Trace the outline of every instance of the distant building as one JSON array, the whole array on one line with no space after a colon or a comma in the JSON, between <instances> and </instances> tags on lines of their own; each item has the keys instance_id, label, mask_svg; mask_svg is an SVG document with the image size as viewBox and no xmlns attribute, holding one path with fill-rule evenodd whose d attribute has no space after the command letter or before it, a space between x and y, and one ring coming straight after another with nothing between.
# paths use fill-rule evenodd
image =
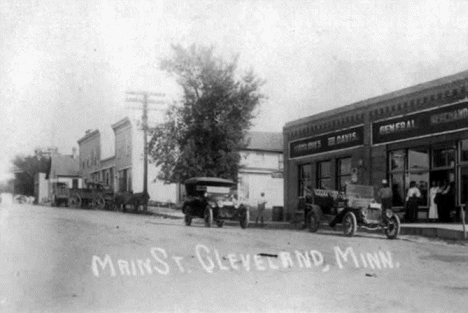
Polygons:
<instances>
[{"instance_id":1,"label":"distant building","mask_svg":"<svg viewBox=\"0 0 468 313\"><path fill-rule=\"evenodd\" d=\"M41 204L49 201L49 185L47 179L46 180L47 173L38 173L35 175L34 182L34 196L36 200L36 203Z\"/></svg>"},{"instance_id":2,"label":"distant building","mask_svg":"<svg viewBox=\"0 0 468 313\"><path fill-rule=\"evenodd\" d=\"M137 128L137 121L126 117L112 125L115 136L115 156L114 160L115 168L114 173L116 178L115 185L115 190L121 192L126 191L143 192L144 160L144 142L143 132ZM148 192L152 201L177 203L178 195L178 188L177 184L166 184L156 179L159 170L153 164L148 163Z\"/></svg>"},{"instance_id":3,"label":"distant building","mask_svg":"<svg viewBox=\"0 0 468 313\"><path fill-rule=\"evenodd\" d=\"M48 188L49 192L49 200L52 199L52 196L55 191L55 183L62 182L67 184L69 188L82 188L82 180L80 176L79 161L77 155L52 155L51 158L51 163L49 172L46 178L47 178L49 186Z\"/></svg>"},{"instance_id":4,"label":"distant building","mask_svg":"<svg viewBox=\"0 0 468 313\"><path fill-rule=\"evenodd\" d=\"M101 155L101 135L99 130L87 130L84 137L78 140L79 150L79 172L85 183L89 181L100 181Z\"/></svg>"},{"instance_id":5,"label":"distant building","mask_svg":"<svg viewBox=\"0 0 468 313\"><path fill-rule=\"evenodd\" d=\"M242 202L247 203L252 206L256 206L257 201L263 191L268 201L267 208L278 206L283 207L283 194L284 190L283 183L283 137L282 133L266 132L249 132L247 136L247 147L240 152L241 158L241 168L238 175L238 195Z\"/></svg>"}]
</instances>

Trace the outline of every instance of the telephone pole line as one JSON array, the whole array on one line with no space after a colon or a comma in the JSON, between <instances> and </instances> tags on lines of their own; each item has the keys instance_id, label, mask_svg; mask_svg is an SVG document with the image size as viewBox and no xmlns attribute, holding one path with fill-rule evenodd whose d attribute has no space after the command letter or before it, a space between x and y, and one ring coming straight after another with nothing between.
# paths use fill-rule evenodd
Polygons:
<instances>
[{"instance_id":1,"label":"telephone pole line","mask_svg":"<svg viewBox=\"0 0 468 313\"><path fill-rule=\"evenodd\" d=\"M141 91L130 91L125 94L132 96L137 96L135 97L125 99L128 102L136 102L142 104L142 125L144 140L144 162L143 185L143 192L147 194L148 192L148 137L148 111L151 110L158 111L162 111L162 109L148 108L148 104L157 104L159 105L167 103L160 100L153 100L149 97L163 97L166 95L163 93L153 93Z\"/></svg>"}]
</instances>

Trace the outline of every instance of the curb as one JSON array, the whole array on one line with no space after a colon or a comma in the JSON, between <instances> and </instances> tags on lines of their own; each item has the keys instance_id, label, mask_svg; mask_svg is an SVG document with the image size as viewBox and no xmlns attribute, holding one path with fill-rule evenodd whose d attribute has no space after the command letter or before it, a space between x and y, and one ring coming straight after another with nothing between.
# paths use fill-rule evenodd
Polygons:
<instances>
[{"instance_id":1,"label":"curb","mask_svg":"<svg viewBox=\"0 0 468 313\"><path fill-rule=\"evenodd\" d=\"M424 227L426 228L406 226L404 224L401 226L400 235L413 235L425 237L452 240L458 240L465 241L463 231L457 230L448 229L432 227ZM249 228L270 229L279 229L300 230L304 230L288 222L266 222L264 228L259 225L255 225L252 221L249 224ZM152 212L152 215L169 219L180 220L184 217L176 215L163 213ZM376 233L382 232L379 230L373 231L361 228L357 232ZM225 221L225 224L231 226L238 226L239 223L236 221ZM322 225L321 229L332 230L328 225ZM339 228L335 231L339 232Z\"/></svg>"}]
</instances>

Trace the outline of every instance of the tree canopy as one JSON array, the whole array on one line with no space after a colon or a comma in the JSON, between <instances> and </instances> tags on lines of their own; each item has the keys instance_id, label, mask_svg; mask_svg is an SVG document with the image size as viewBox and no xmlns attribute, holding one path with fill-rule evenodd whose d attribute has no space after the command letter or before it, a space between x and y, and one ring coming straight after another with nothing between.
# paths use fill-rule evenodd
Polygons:
<instances>
[{"instance_id":1,"label":"tree canopy","mask_svg":"<svg viewBox=\"0 0 468 313\"><path fill-rule=\"evenodd\" d=\"M34 178L36 174L40 172L47 173L50 167L50 158L45 157L37 153L33 155L16 155L12 162L16 169L17 173L15 173L15 193L30 196L34 195Z\"/></svg>"},{"instance_id":2,"label":"tree canopy","mask_svg":"<svg viewBox=\"0 0 468 313\"><path fill-rule=\"evenodd\" d=\"M193 45L188 48L177 45L173 45L173 57L161 61L161 68L175 76L183 91L182 103L172 105L167 112L165 122L152 130L152 138L150 142L150 154L155 165L160 167L159 178L166 182L182 182L188 178L198 176L211 176L236 180L240 162L239 150L245 146L244 139L246 133L252 125L252 120L255 115L255 110L264 97L259 90L263 82L251 70L241 75L236 75L238 56L233 57L229 62L214 54L214 48Z\"/></svg>"}]
</instances>

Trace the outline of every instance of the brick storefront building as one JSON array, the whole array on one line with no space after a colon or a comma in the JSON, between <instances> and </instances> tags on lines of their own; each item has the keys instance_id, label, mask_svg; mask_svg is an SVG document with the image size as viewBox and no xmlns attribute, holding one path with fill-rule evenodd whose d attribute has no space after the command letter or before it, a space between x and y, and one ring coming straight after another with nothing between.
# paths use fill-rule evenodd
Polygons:
<instances>
[{"instance_id":1,"label":"brick storefront building","mask_svg":"<svg viewBox=\"0 0 468 313\"><path fill-rule=\"evenodd\" d=\"M289 217L296 210L299 196L302 196L307 188L317 188L341 190L346 183L352 183L379 186L382 179L388 179L394 191L393 205L397 208L403 208L407 189L410 181L416 181L423 197L418 218L426 219L429 203L429 189L433 181L456 182L456 208L467 201L468 187L468 70L460 73L324 112L287 123L283 130L284 139L285 179L285 208Z\"/></svg>"}]
</instances>

